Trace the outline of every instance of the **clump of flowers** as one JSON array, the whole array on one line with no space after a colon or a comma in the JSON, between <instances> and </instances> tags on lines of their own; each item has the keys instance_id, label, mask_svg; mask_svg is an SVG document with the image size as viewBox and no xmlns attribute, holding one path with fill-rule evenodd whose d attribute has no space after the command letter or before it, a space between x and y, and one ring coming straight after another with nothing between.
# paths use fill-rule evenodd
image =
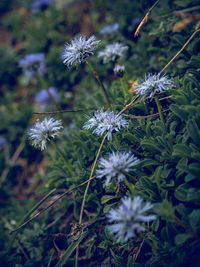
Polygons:
<instances>
[{"instance_id":1,"label":"clump of flowers","mask_svg":"<svg viewBox=\"0 0 200 267\"><path fill-rule=\"evenodd\" d=\"M98 57L103 59L103 63L105 64L111 62L111 61L115 62L117 58L122 58L127 50L128 50L128 46L124 46L123 44L119 43L115 43L113 44L108 44L103 51L99 52Z\"/></svg>"},{"instance_id":2,"label":"clump of flowers","mask_svg":"<svg viewBox=\"0 0 200 267\"><path fill-rule=\"evenodd\" d=\"M44 63L45 57L43 53L38 53L36 54L29 54L24 57L24 58L19 61L19 65L23 70L26 76L31 77L31 78L34 77L36 71L42 76L44 75L45 69L45 61Z\"/></svg>"},{"instance_id":3,"label":"clump of flowers","mask_svg":"<svg viewBox=\"0 0 200 267\"><path fill-rule=\"evenodd\" d=\"M128 173L132 167L137 165L139 163L139 159L136 157L130 152L114 152L108 157L110 158L106 159L102 157L99 161L99 168L96 172L97 178L101 178L106 177L106 182L105 180L104 186L107 186L110 182L112 178L116 178L119 184L126 176L126 173Z\"/></svg>"},{"instance_id":4,"label":"clump of flowers","mask_svg":"<svg viewBox=\"0 0 200 267\"><path fill-rule=\"evenodd\" d=\"M117 66L116 64L113 70L115 75L120 78L124 76L125 68L125 67L126 66L122 65L117 64Z\"/></svg>"},{"instance_id":5,"label":"clump of flowers","mask_svg":"<svg viewBox=\"0 0 200 267\"><path fill-rule=\"evenodd\" d=\"M101 28L100 34L101 34L108 38L114 38L118 33L119 25L120 24L116 23L113 25L109 25L105 26L102 30Z\"/></svg>"},{"instance_id":6,"label":"clump of flowers","mask_svg":"<svg viewBox=\"0 0 200 267\"><path fill-rule=\"evenodd\" d=\"M94 116L87 121L84 125L83 128L86 129L93 129L93 133L97 133L96 134L101 136L105 133L106 133L107 139L112 139L112 133L115 132L119 131L122 128L127 128L129 124L127 120L122 117L122 115L118 115L113 111L109 111L111 110L103 111L102 109L94 113Z\"/></svg>"},{"instance_id":7,"label":"clump of flowers","mask_svg":"<svg viewBox=\"0 0 200 267\"><path fill-rule=\"evenodd\" d=\"M80 64L86 61L88 57L94 54L94 52L101 41L97 40L95 36L93 34L90 38L86 39L86 36L82 35L81 36L77 37L76 36L74 40L71 40L71 43L66 43L64 50L61 57L62 57L63 63L69 67L69 66L76 65Z\"/></svg>"},{"instance_id":8,"label":"clump of flowers","mask_svg":"<svg viewBox=\"0 0 200 267\"><path fill-rule=\"evenodd\" d=\"M172 88L173 86L173 80L169 78L165 75L159 73L157 74L151 74L145 75L145 79L142 82L135 85L135 92L140 96L142 101L146 99L146 98L150 98L150 101L156 95L160 93L162 93Z\"/></svg>"},{"instance_id":9,"label":"clump of flowers","mask_svg":"<svg viewBox=\"0 0 200 267\"><path fill-rule=\"evenodd\" d=\"M39 12L39 11L44 9L46 8L53 3L53 0L36 0L31 4L30 8L32 9L33 13L35 13Z\"/></svg>"},{"instance_id":10,"label":"clump of flowers","mask_svg":"<svg viewBox=\"0 0 200 267\"><path fill-rule=\"evenodd\" d=\"M108 226L108 230L115 235L117 242L125 242L136 235L136 233L142 232L146 230L144 226L144 223L146 223L156 219L156 215L146 215L146 212L148 212L152 209L153 205L149 202L144 202L142 198L140 196L136 196L133 200L131 197L124 197L121 201L121 203L119 207L115 209L111 209L107 215L109 222L114 224Z\"/></svg>"},{"instance_id":11,"label":"clump of flowers","mask_svg":"<svg viewBox=\"0 0 200 267\"><path fill-rule=\"evenodd\" d=\"M35 97L35 102L38 103L41 109L44 110L46 109L46 107L52 104L51 101L50 97L46 89L43 89L37 93ZM51 95L55 100L57 102L59 99L59 97L57 89L53 87L51 87L50 86L49 91Z\"/></svg>"},{"instance_id":12,"label":"clump of flowers","mask_svg":"<svg viewBox=\"0 0 200 267\"><path fill-rule=\"evenodd\" d=\"M48 141L60 135L61 131L63 128L61 120L57 120L53 118L45 118L41 121L37 121L34 126L29 129L28 134L29 139L31 143L34 147L39 148L43 151L46 147L47 141Z\"/></svg>"}]
</instances>

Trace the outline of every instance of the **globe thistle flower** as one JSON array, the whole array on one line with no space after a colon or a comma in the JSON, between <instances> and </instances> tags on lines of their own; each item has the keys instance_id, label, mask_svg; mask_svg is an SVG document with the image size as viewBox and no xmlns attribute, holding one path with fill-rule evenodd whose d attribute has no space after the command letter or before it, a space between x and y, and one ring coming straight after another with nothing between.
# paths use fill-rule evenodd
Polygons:
<instances>
[{"instance_id":1,"label":"globe thistle flower","mask_svg":"<svg viewBox=\"0 0 200 267\"><path fill-rule=\"evenodd\" d=\"M149 202L143 202L143 200L140 196L136 196L133 200L131 197L125 197L121 200L121 204L118 208L114 209L111 209L107 215L107 217L110 223L115 223L113 224L108 226L108 230L115 235L117 242L125 242L130 238L134 237L137 233L145 231L144 223L146 223L156 219L156 215L146 215L146 211L147 212L154 206Z\"/></svg>"},{"instance_id":2,"label":"globe thistle flower","mask_svg":"<svg viewBox=\"0 0 200 267\"><path fill-rule=\"evenodd\" d=\"M108 44L103 51L99 52L98 57L103 59L103 63L105 64L110 62L113 61L113 62L116 61L117 58L119 58L123 57L125 53L128 49L128 46L125 46L119 43L116 43L112 44Z\"/></svg>"},{"instance_id":3,"label":"globe thistle flower","mask_svg":"<svg viewBox=\"0 0 200 267\"><path fill-rule=\"evenodd\" d=\"M51 100L48 93L46 89L43 89L37 93L35 97L35 102L39 104L39 107L43 110L45 110L47 106L51 106ZM52 96L55 99L56 103L59 99L59 97L57 89L53 87L50 87L49 90Z\"/></svg>"},{"instance_id":4,"label":"globe thistle flower","mask_svg":"<svg viewBox=\"0 0 200 267\"><path fill-rule=\"evenodd\" d=\"M105 26L102 30L101 28L100 34L101 34L108 38L112 38L116 36L118 33L119 25L120 24L116 23L113 25L109 25Z\"/></svg>"},{"instance_id":5,"label":"globe thistle flower","mask_svg":"<svg viewBox=\"0 0 200 267\"><path fill-rule=\"evenodd\" d=\"M65 48L63 52L61 58L62 56L63 63L69 67L69 66L76 65L80 64L86 61L88 57L94 54L94 52L101 41L97 40L95 36L93 34L87 41L86 36L82 35L78 37L77 38L76 36L74 40L71 40L71 43L66 43Z\"/></svg>"},{"instance_id":6,"label":"globe thistle flower","mask_svg":"<svg viewBox=\"0 0 200 267\"><path fill-rule=\"evenodd\" d=\"M151 74L145 75L145 77L144 81L135 85L135 92L140 96L142 101L149 97L151 101L156 94L162 93L172 88L173 86L173 80L164 75L162 75L159 73L157 74Z\"/></svg>"},{"instance_id":7,"label":"globe thistle flower","mask_svg":"<svg viewBox=\"0 0 200 267\"><path fill-rule=\"evenodd\" d=\"M30 9L31 8L33 13L36 13L40 11L45 9L46 8L50 5L52 4L53 0L36 0L30 5Z\"/></svg>"},{"instance_id":8,"label":"globe thistle flower","mask_svg":"<svg viewBox=\"0 0 200 267\"><path fill-rule=\"evenodd\" d=\"M45 69L45 65L44 61L45 57L43 53L40 53L36 54L29 54L24 57L24 58L19 61L19 65L23 70L25 74L26 75L31 78L34 77L35 73L35 71L39 71L37 72L42 76L44 75Z\"/></svg>"},{"instance_id":9,"label":"globe thistle flower","mask_svg":"<svg viewBox=\"0 0 200 267\"><path fill-rule=\"evenodd\" d=\"M102 157L99 161L99 168L96 172L97 178L101 178L106 177L106 182L105 180L104 186L107 186L110 182L112 178L116 178L119 184L126 177L125 173L129 172L131 168L139 163L139 159L136 157L130 152L114 152L108 157L110 158L106 159Z\"/></svg>"},{"instance_id":10,"label":"globe thistle flower","mask_svg":"<svg viewBox=\"0 0 200 267\"><path fill-rule=\"evenodd\" d=\"M125 68L125 67L126 66L122 65L117 64L117 66L116 64L113 70L115 75L120 78L124 76Z\"/></svg>"},{"instance_id":11,"label":"globe thistle flower","mask_svg":"<svg viewBox=\"0 0 200 267\"><path fill-rule=\"evenodd\" d=\"M122 117L122 115L118 116L115 112L108 110L104 112L102 109L94 113L94 116L87 121L84 125L83 128L86 129L93 129L93 133L97 133L96 134L101 136L105 133L106 133L107 139L112 139L112 132L116 132L120 130L121 128L125 128L129 125L127 120Z\"/></svg>"},{"instance_id":12,"label":"globe thistle flower","mask_svg":"<svg viewBox=\"0 0 200 267\"><path fill-rule=\"evenodd\" d=\"M33 127L29 129L28 134L29 139L31 143L34 147L39 148L43 151L46 147L47 141L48 141L52 138L54 138L59 135L60 135L61 131L63 128L61 120L57 120L53 118L43 118L45 119L41 121L37 121Z\"/></svg>"}]
</instances>

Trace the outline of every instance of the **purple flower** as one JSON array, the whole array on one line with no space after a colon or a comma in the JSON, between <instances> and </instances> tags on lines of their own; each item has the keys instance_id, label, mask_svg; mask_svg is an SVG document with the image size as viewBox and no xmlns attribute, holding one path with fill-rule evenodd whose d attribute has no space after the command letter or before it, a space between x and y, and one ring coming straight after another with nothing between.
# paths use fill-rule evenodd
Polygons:
<instances>
[{"instance_id":1,"label":"purple flower","mask_svg":"<svg viewBox=\"0 0 200 267\"><path fill-rule=\"evenodd\" d=\"M111 61L115 62L117 58L123 58L124 55L128 49L128 46L125 46L120 43L115 43L113 44L108 44L104 49L104 50L99 52L98 57L103 59L103 63L105 64L111 62Z\"/></svg>"},{"instance_id":2,"label":"purple flower","mask_svg":"<svg viewBox=\"0 0 200 267\"><path fill-rule=\"evenodd\" d=\"M7 143L7 142L6 138L0 136L0 150L2 150Z\"/></svg>"},{"instance_id":3,"label":"purple flower","mask_svg":"<svg viewBox=\"0 0 200 267\"><path fill-rule=\"evenodd\" d=\"M45 69L45 64L44 59L45 61L45 56L43 53L40 53L36 54L30 54L26 55L23 59L19 60L19 65L23 70L26 76L31 77L31 78L35 76L35 71L39 71L37 72L42 76L44 75Z\"/></svg>"}]
</instances>

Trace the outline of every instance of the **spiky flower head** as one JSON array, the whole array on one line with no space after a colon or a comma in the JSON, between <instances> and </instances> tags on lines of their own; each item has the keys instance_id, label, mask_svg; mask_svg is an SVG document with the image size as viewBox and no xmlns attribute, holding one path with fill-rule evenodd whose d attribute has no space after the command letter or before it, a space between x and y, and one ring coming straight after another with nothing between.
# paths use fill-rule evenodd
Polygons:
<instances>
[{"instance_id":1,"label":"spiky flower head","mask_svg":"<svg viewBox=\"0 0 200 267\"><path fill-rule=\"evenodd\" d=\"M77 65L82 63L86 61L88 57L94 54L94 52L101 41L97 40L95 36L93 35L88 39L86 39L86 36L82 35L78 37L77 38L76 36L74 40L71 40L71 43L66 43L64 50L61 57L62 57L63 63L69 67L73 65Z\"/></svg>"},{"instance_id":2,"label":"spiky flower head","mask_svg":"<svg viewBox=\"0 0 200 267\"><path fill-rule=\"evenodd\" d=\"M94 116L87 121L84 125L83 128L86 129L93 129L93 131L92 132L97 134L98 135L102 136L105 132L106 133L107 139L112 139L112 133L115 132L119 131L122 128L127 128L129 124L127 120L122 117L122 115L119 115L114 112L115 111L109 111L111 110L103 111L102 109L94 113Z\"/></svg>"},{"instance_id":3,"label":"spiky flower head","mask_svg":"<svg viewBox=\"0 0 200 267\"><path fill-rule=\"evenodd\" d=\"M165 75L159 73L157 74L151 74L145 75L145 76L144 80L136 85L135 86L135 92L140 96L142 101L143 101L147 98L150 98L150 101L156 95L160 93L162 93L172 88L173 86L173 80L169 78Z\"/></svg>"},{"instance_id":4,"label":"spiky flower head","mask_svg":"<svg viewBox=\"0 0 200 267\"><path fill-rule=\"evenodd\" d=\"M122 65L117 64L117 66L116 64L113 70L115 75L120 78L123 77L125 71L125 67L126 66Z\"/></svg>"},{"instance_id":5,"label":"spiky flower head","mask_svg":"<svg viewBox=\"0 0 200 267\"><path fill-rule=\"evenodd\" d=\"M118 33L119 25L120 24L116 23L113 25L109 25L105 26L102 30L101 28L100 34L101 34L108 38L112 38L116 36Z\"/></svg>"},{"instance_id":6,"label":"spiky flower head","mask_svg":"<svg viewBox=\"0 0 200 267\"><path fill-rule=\"evenodd\" d=\"M30 9L31 8L33 13L36 13L46 8L50 5L52 4L53 0L36 0L30 5Z\"/></svg>"},{"instance_id":7,"label":"spiky flower head","mask_svg":"<svg viewBox=\"0 0 200 267\"><path fill-rule=\"evenodd\" d=\"M35 54L30 54L26 55L23 59L19 60L19 65L23 70L26 76L27 75L29 77L34 77L36 71L42 76L44 75L45 69L45 61L44 63L45 57L43 53L37 53Z\"/></svg>"},{"instance_id":8,"label":"spiky flower head","mask_svg":"<svg viewBox=\"0 0 200 267\"><path fill-rule=\"evenodd\" d=\"M144 223L146 223L156 219L156 215L146 215L146 213L150 211L152 209L153 205L149 202L144 202L142 198L140 196L136 196L133 200L131 197L125 197L121 200L121 204L118 208L114 209L111 209L107 215L109 222L114 224L108 226L108 230L115 235L117 242L125 242L130 238L134 237L137 233L145 231Z\"/></svg>"},{"instance_id":9,"label":"spiky flower head","mask_svg":"<svg viewBox=\"0 0 200 267\"><path fill-rule=\"evenodd\" d=\"M111 62L111 61L115 62L117 58L122 58L127 50L128 50L128 46L125 46L120 43L116 43L112 44L108 44L103 51L99 52L98 57L103 59L103 63L105 64Z\"/></svg>"},{"instance_id":10,"label":"spiky flower head","mask_svg":"<svg viewBox=\"0 0 200 267\"><path fill-rule=\"evenodd\" d=\"M46 89L43 89L37 93L35 97L35 101L39 106L42 110L45 110L47 106L51 106L52 104L50 97ZM49 89L51 96L55 99L56 103L59 99L59 95L57 89L53 87L50 87Z\"/></svg>"},{"instance_id":11,"label":"spiky flower head","mask_svg":"<svg viewBox=\"0 0 200 267\"><path fill-rule=\"evenodd\" d=\"M31 143L34 147L39 148L43 151L46 147L47 141L49 141L52 137L52 139L59 135L60 135L61 131L63 128L61 120L57 120L53 118L45 118L41 121L36 121L35 125L33 127L29 129L28 134L29 139Z\"/></svg>"},{"instance_id":12,"label":"spiky flower head","mask_svg":"<svg viewBox=\"0 0 200 267\"><path fill-rule=\"evenodd\" d=\"M116 178L119 184L126 176L126 173L128 173L132 167L136 166L139 162L139 158L138 160L131 152L114 152L108 157L110 158L106 159L102 157L99 161L99 168L96 172L97 178L106 178L104 185L105 186L107 186L110 182L112 178Z\"/></svg>"}]
</instances>

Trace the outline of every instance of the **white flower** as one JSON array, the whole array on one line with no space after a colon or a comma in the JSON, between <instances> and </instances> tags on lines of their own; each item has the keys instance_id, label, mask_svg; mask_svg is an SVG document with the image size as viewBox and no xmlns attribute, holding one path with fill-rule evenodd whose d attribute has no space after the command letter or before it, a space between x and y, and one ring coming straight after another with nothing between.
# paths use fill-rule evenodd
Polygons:
<instances>
[{"instance_id":1,"label":"white flower","mask_svg":"<svg viewBox=\"0 0 200 267\"><path fill-rule=\"evenodd\" d=\"M124 197L121 202L122 202L120 206L119 207L115 209L111 209L107 215L109 222L113 223L114 221L114 224L108 226L108 230L114 234L116 239L117 239L117 242L125 242L130 238L134 237L137 231L137 233L142 232L146 230L144 226L143 225L144 223L149 222L156 219L156 215L146 215L146 212L150 210L153 206L150 202L143 202L142 198L140 196L136 196L133 200L131 197Z\"/></svg>"},{"instance_id":2,"label":"white flower","mask_svg":"<svg viewBox=\"0 0 200 267\"><path fill-rule=\"evenodd\" d=\"M104 35L106 37L111 38L115 37L118 33L119 25L120 24L116 23L113 25L109 25L105 26L102 30L101 28L100 34Z\"/></svg>"},{"instance_id":3,"label":"white flower","mask_svg":"<svg viewBox=\"0 0 200 267\"><path fill-rule=\"evenodd\" d=\"M120 57L120 58L124 56L124 53L128 50L128 46L125 46L119 43L114 43L116 44L108 44L103 51L99 52L98 56L99 58L103 58L103 63L105 64L111 62L109 61L114 61L118 58Z\"/></svg>"},{"instance_id":4,"label":"white flower","mask_svg":"<svg viewBox=\"0 0 200 267\"><path fill-rule=\"evenodd\" d=\"M61 56L64 64L68 66L68 67L72 65L77 65L82 63L86 61L88 57L94 54L94 52L99 44L100 42L100 40L99 42L93 34L87 41L86 36L82 35L78 37L77 38L76 36L74 40L71 40L71 43L66 43L65 48Z\"/></svg>"},{"instance_id":5,"label":"white flower","mask_svg":"<svg viewBox=\"0 0 200 267\"><path fill-rule=\"evenodd\" d=\"M62 122L53 118L45 118L41 121L37 121L33 127L29 129L28 134L29 139L34 147L39 148L43 151L46 147L46 142L52 138L54 138L59 135L61 130L63 129Z\"/></svg>"},{"instance_id":6,"label":"white flower","mask_svg":"<svg viewBox=\"0 0 200 267\"><path fill-rule=\"evenodd\" d=\"M125 119L120 115L115 114L115 112L108 110L104 112L101 108L101 110L97 111L92 118L91 118L84 124L83 128L86 129L93 129L94 127L93 133L97 133L96 134L101 136L105 133L106 133L108 141L110 139L112 139L112 132L114 131L118 131L122 128L126 128L129 125L127 120Z\"/></svg>"},{"instance_id":7,"label":"white flower","mask_svg":"<svg viewBox=\"0 0 200 267\"><path fill-rule=\"evenodd\" d=\"M136 85L135 86L136 90L135 91L140 97L141 95L141 100L145 100L148 96L151 99L157 94L164 92L167 90L171 89L173 86L173 80L164 75L162 75L159 73L157 74L151 74L145 75L145 78L143 82Z\"/></svg>"},{"instance_id":8,"label":"white flower","mask_svg":"<svg viewBox=\"0 0 200 267\"><path fill-rule=\"evenodd\" d=\"M121 182L126 177L125 173L129 172L131 168L139 163L139 159L136 157L130 152L113 152L109 157L108 159L102 158L99 161L100 167L96 172L97 178L101 178L106 177L106 182L105 180L104 186L107 186L112 178L116 178L118 182Z\"/></svg>"}]
</instances>

